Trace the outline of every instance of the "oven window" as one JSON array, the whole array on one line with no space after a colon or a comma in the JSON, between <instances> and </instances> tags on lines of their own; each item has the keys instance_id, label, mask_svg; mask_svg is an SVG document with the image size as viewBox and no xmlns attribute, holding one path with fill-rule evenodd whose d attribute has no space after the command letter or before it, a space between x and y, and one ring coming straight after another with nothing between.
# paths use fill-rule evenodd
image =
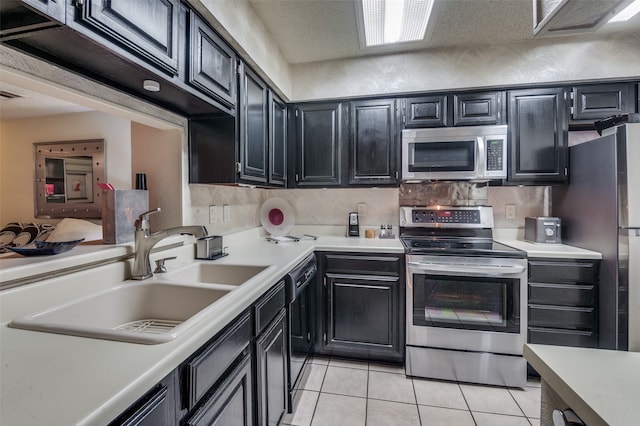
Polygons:
<instances>
[{"instance_id":1,"label":"oven window","mask_svg":"<svg viewBox=\"0 0 640 426\"><path fill-rule=\"evenodd\" d=\"M513 279L420 274L413 274L413 325L463 329L519 333L520 329L520 322L518 308L520 299L518 279Z\"/></svg>"},{"instance_id":2,"label":"oven window","mask_svg":"<svg viewBox=\"0 0 640 426\"><path fill-rule=\"evenodd\" d=\"M413 143L410 153L411 157L409 160L409 171L416 172L462 171L474 171L475 167L475 140L467 141L431 142Z\"/></svg>"}]
</instances>

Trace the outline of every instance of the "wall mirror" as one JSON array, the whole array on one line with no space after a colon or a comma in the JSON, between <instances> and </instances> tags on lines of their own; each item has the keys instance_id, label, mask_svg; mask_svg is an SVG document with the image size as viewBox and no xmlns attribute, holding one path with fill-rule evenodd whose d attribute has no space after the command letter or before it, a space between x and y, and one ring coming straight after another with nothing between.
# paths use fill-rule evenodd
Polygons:
<instances>
[{"instance_id":1,"label":"wall mirror","mask_svg":"<svg viewBox=\"0 0 640 426\"><path fill-rule=\"evenodd\" d=\"M105 162L104 139L34 143L35 155L35 218L101 218L102 205L101 192L97 184L105 181Z\"/></svg>"}]
</instances>

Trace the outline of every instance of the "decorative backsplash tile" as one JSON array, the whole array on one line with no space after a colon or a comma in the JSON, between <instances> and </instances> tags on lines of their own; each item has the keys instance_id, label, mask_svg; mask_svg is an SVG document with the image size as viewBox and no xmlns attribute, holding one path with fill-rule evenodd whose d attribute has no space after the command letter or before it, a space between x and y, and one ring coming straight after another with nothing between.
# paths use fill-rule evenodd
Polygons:
<instances>
[{"instance_id":1,"label":"decorative backsplash tile","mask_svg":"<svg viewBox=\"0 0 640 426\"><path fill-rule=\"evenodd\" d=\"M550 187L493 187L483 183L453 182L404 184L397 188L281 189L271 189L216 185L190 185L190 208L184 223L205 225L210 233L222 235L260 226L259 211L264 201L274 196L287 200L294 209L295 223L299 225L346 225L349 212L358 211L358 204L364 206L360 210L360 224L366 226L389 224L398 225L398 206L455 205L459 206L482 205L493 206L495 228L524 228L524 217L547 215L550 210L548 202ZM209 223L209 205L221 206L229 204L231 215L229 222ZM505 215L506 204L516 204L516 220L506 220Z\"/></svg>"},{"instance_id":2,"label":"decorative backsplash tile","mask_svg":"<svg viewBox=\"0 0 640 426\"><path fill-rule=\"evenodd\" d=\"M484 205L488 205L488 185L484 183L454 182L434 182L432 183L404 183L400 186L399 193L399 206L406 206L452 205L457 206Z\"/></svg>"}]
</instances>

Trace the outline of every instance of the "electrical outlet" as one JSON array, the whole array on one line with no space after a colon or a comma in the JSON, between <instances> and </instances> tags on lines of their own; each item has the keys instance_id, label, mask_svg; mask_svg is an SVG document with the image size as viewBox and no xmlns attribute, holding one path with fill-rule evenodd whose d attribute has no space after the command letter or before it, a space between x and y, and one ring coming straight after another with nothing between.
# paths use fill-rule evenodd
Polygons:
<instances>
[{"instance_id":1,"label":"electrical outlet","mask_svg":"<svg viewBox=\"0 0 640 426\"><path fill-rule=\"evenodd\" d=\"M231 214L230 207L229 205L223 205L223 222L229 222L231 218Z\"/></svg>"},{"instance_id":2,"label":"electrical outlet","mask_svg":"<svg viewBox=\"0 0 640 426\"><path fill-rule=\"evenodd\" d=\"M514 204L506 204L505 207L505 216L507 220L515 220L516 218L516 205Z\"/></svg>"},{"instance_id":3,"label":"electrical outlet","mask_svg":"<svg viewBox=\"0 0 640 426\"><path fill-rule=\"evenodd\" d=\"M366 214L367 206L367 204L365 203L358 203L357 206L357 211L360 216L362 216Z\"/></svg>"},{"instance_id":4,"label":"electrical outlet","mask_svg":"<svg viewBox=\"0 0 640 426\"><path fill-rule=\"evenodd\" d=\"M219 210L218 206L213 205L209 205L209 223L212 224L218 224L219 222Z\"/></svg>"}]
</instances>

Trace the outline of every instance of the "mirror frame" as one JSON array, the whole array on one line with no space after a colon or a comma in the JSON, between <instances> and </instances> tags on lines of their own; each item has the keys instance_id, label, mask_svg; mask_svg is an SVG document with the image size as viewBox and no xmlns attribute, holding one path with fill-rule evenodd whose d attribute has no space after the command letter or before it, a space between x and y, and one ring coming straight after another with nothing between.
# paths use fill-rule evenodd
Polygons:
<instances>
[{"instance_id":1,"label":"mirror frame","mask_svg":"<svg viewBox=\"0 0 640 426\"><path fill-rule=\"evenodd\" d=\"M35 164L35 185L34 190L35 218L78 218L101 219L102 215L102 191L96 184L100 182L106 182L105 169L105 162L104 139L92 139L88 140L48 142L34 142ZM58 158L65 158L83 156L92 156L93 182L93 192L94 196L92 202L61 203L46 203L46 173L45 158L54 156Z\"/></svg>"}]
</instances>

